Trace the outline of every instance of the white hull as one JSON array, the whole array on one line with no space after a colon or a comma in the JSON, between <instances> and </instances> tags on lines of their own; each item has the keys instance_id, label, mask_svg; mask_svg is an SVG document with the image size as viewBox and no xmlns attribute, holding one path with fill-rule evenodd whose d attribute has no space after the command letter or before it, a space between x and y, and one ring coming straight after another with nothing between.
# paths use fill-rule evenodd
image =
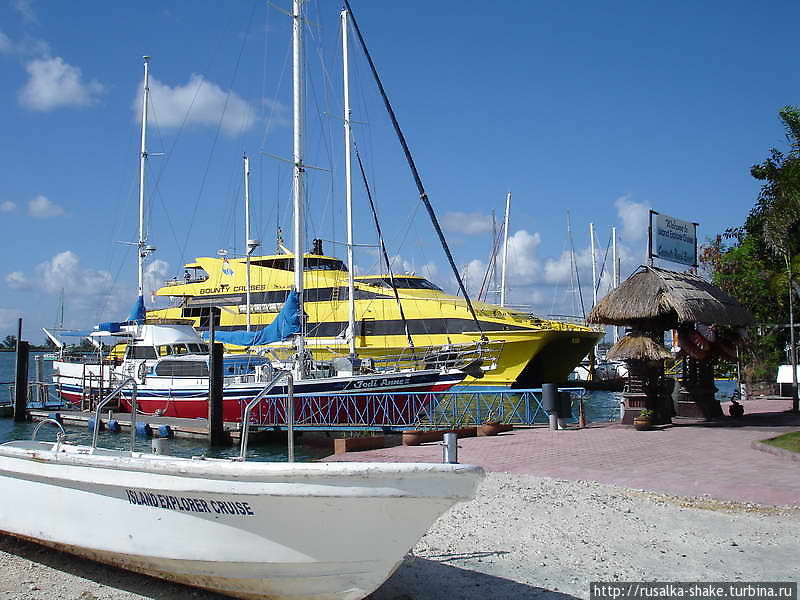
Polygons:
<instances>
[{"instance_id":1,"label":"white hull","mask_svg":"<svg viewBox=\"0 0 800 600\"><path fill-rule=\"evenodd\" d=\"M440 515L457 501L471 498L484 472L478 467L433 464L257 463L186 459L98 450L92 455L86 447L62 446L57 454L50 443L14 442L0 446L0 484L4 493L0 513L0 530L63 550L142 573L243 598L256 599L358 599L372 592L391 575L405 554Z\"/></svg>"}]
</instances>

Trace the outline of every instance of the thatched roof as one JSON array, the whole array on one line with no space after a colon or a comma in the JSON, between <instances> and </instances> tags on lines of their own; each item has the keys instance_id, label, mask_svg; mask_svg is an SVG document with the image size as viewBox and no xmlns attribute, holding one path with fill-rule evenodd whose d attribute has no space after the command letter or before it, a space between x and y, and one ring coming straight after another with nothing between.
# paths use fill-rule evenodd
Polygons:
<instances>
[{"instance_id":1,"label":"thatched roof","mask_svg":"<svg viewBox=\"0 0 800 600\"><path fill-rule=\"evenodd\" d=\"M607 358L611 360L624 360L628 359L637 360L660 360L672 357L671 352L648 336L634 331L621 338L607 353Z\"/></svg>"},{"instance_id":2,"label":"thatched roof","mask_svg":"<svg viewBox=\"0 0 800 600\"><path fill-rule=\"evenodd\" d=\"M646 330L665 330L674 328L683 323L705 323L738 327L753 324L753 318L747 309L714 285L695 275L646 266L643 267L612 291L595 306L587 317L588 322L631 327Z\"/></svg>"}]
</instances>

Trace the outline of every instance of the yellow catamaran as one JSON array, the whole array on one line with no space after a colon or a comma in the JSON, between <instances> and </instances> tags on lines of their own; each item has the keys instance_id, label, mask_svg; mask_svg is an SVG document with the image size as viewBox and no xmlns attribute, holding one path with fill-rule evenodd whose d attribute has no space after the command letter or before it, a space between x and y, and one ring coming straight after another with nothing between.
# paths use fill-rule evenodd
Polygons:
<instances>
[{"instance_id":1,"label":"yellow catamaran","mask_svg":"<svg viewBox=\"0 0 800 600\"><path fill-rule=\"evenodd\" d=\"M563 381L602 336L602 332L583 325L543 319L521 311L473 301L482 332L478 330L464 299L447 293L422 276L406 274L392 276L406 317L404 325L389 275L356 276L354 281L356 314L354 332L348 327L348 269L340 259L320 254L304 254L304 278L307 348L319 360L349 355L349 336L353 335L358 357L377 359L409 353L406 326L417 351L428 348L479 342L482 335L498 348L495 366L480 378L468 377L464 385L487 387L533 387L542 383ZM199 329L206 330L213 314L217 330L243 330L247 322L246 258L202 257L186 265L184 278L167 281L155 294L172 298L171 307L149 312L147 316L165 318L192 318ZM250 258L250 315L252 328L261 328L272 322L293 286L294 255L285 253Z\"/></svg>"}]
</instances>

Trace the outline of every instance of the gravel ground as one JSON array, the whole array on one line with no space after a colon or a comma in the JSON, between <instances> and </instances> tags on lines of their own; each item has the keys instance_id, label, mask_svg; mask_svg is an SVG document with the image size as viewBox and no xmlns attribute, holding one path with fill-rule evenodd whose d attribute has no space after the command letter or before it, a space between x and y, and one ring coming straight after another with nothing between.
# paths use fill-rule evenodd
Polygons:
<instances>
[{"instance_id":1,"label":"gravel ground","mask_svg":"<svg viewBox=\"0 0 800 600\"><path fill-rule=\"evenodd\" d=\"M686 499L593 483L556 480L523 475L490 473L473 502L454 507L435 524L392 578L370 597L374 600L505 599L587 597L589 581L649 581L800 581L800 508L781 508L729 503L700 498ZM21 599L114 600L195 598L205 600L223 597L108 567L5 536L0 537L0 600Z\"/></svg>"}]
</instances>

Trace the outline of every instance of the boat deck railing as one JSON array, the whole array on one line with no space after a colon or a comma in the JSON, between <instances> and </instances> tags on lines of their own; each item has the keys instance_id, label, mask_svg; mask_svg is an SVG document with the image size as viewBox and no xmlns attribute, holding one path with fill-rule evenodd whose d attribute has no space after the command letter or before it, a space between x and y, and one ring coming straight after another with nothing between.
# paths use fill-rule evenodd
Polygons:
<instances>
[{"instance_id":1,"label":"boat deck railing","mask_svg":"<svg viewBox=\"0 0 800 600\"><path fill-rule=\"evenodd\" d=\"M28 381L28 407L44 409L51 408L62 408L65 404L58 392L57 385L51 382ZM13 406L14 404L16 389L16 385L14 381L0 382L0 405Z\"/></svg>"},{"instance_id":2,"label":"boat deck railing","mask_svg":"<svg viewBox=\"0 0 800 600\"><path fill-rule=\"evenodd\" d=\"M444 346L422 347L405 349L402 353L394 355L386 355L369 359L377 371L388 370L415 369L437 369L480 368L484 370L491 370L495 368L503 349L504 344L503 340L483 342L456 344L451 344Z\"/></svg>"}]
</instances>

